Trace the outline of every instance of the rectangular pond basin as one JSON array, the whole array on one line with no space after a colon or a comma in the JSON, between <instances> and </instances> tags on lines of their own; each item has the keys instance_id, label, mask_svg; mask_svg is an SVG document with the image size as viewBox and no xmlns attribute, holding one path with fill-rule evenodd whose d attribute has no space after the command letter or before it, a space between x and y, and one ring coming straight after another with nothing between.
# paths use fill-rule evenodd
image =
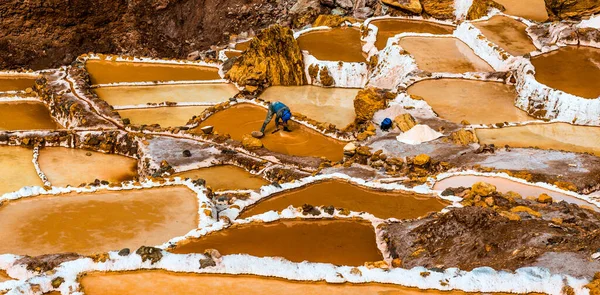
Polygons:
<instances>
[{"instance_id":1,"label":"rectangular pond basin","mask_svg":"<svg viewBox=\"0 0 600 295\"><path fill-rule=\"evenodd\" d=\"M278 153L300 156L325 157L330 160L334 161L338 161L342 159L344 142L330 138L295 122L290 121L289 125L292 132L286 132L282 130L272 133L275 129L274 117L265 129L265 135L261 140L265 148ZM268 111L262 107L246 103L242 103L216 113L211 116L201 123L199 127L208 126L213 126L217 132L230 134L233 139L241 141L243 136L251 134L251 132L260 130ZM192 132L201 133L200 127Z\"/></svg>"},{"instance_id":2,"label":"rectangular pond basin","mask_svg":"<svg viewBox=\"0 0 600 295\"><path fill-rule=\"evenodd\" d=\"M494 70L470 48L465 43L458 39L453 37L405 37L399 40L399 45L415 58L418 66L421 70L432 72L462 73L469 72L490 72Z\"/></svg>"},{"instance_id":3,"label":"rectangular pond basin","mask_svg":"<svg viewBox=\"0 0 600 295\"><path fill-rule=\"evenodd\" d=\"M317 59L325 61L360 62L366 62L366 58L362 52L362 44L360 38L360 30L356 28L347 28L338 27L333 29L312 31L300 35L297 39L301 50L306 50Z\"/></svg>"},{"instance_id":4,"label":"rectangular pond basin","mask_svg":"<svg viewBox=\"0 0 600 295\"><path fill-rule=\"evenodd\" d=\"M526 32L527 26L521 22L509 17L497 15L486 21L474 22L473 25L479 29L485 36L488 40L498 45L512 55L516 56L520 56L537 50L532 41Z\"/></svg>"},{"instance_id":5,"label":"rectangular pond basin","mask_svg":"<svg viewBox=\"0 0 600 295\"><path fill-rule=\"evenodd\" d=\"M260 201L256 204L246 209L241 213L240 218L245 218L270 211L281 211L289 206L300 207L304 204L310 204L316 206L332 206L358 212L367 212L379 218L386 219L390 218L403 219L411 219L426 215L427 213L440 211L449 204L435 197L399 191L393 192L376 190L362 187L340 180L330 180L311 184L291 191L282 192Z\"/></svg>"},{"instance_id":6,"label":"rectangular pond basin","mask_svg":"<svg viewBox=\"0 0 600 295\"><path fill-rule=\"evenodd\" d=\"M417 33L426 33L438 35L446 34L450 34L454 31L455 27L447 25L444 25L432 22L415 20L397 19L381 19L370 22L370 24L377 26L378 30L375 45L377 49L382 50L386 46L388 39L398 34L406 32Z\"/></svg>"},{"instance_id":7,"label":"rectangular pond basin","mask_svg":"<svg viewBox=\"0 0 600 295\"><path fill-rule=\"evenodd\" d=\"M169 251L176 253L204 253L204 249L217 249L222 255L242 253L260 257L281 257L294 262L300 262L304 261L330 263L338 265L346 265L357 266L362 265L366 262L383 260L383 258L377 247L375 233L373 226L367 222L348 220L330 220L281 220L268 223L255 222L241 225L235 225L227 229L211 233L200 238L183 242L175 248Z\"/></svg>"},{"instance_id":8,"label":"rectangular pond basin","mask_svg":"<svg viewBox=\"0 0 600 295\"><path fill-rule=\"evenodd\" d=\"M83 183L89 183L93 182L97 179L112 182L120 182L128 180L133 180L137 175L137 160L124 156L112 154L107 154L81 149L76 149L61 147L46 147L40 150L40 155L38 159L40 167L47 177L53 186L63 187L69 185L74 186L78 186Z\"/></svg>"},{"instance_id":9,"label":"rectangular pond basin","mask_svg":"<svg viewBox=\"0 0 600 295\"><path fill-rule=\"evenodd\" d=\"M217 68L196 65L182 64L176 64L133 62L102 60L91 59L86 61L86 68L89 73L92 84L104 84L124 82L173 81L210 80L221 79Z\"/></svg>"},{"instance_id":10,"label":"rectangular pond basin","mask_svg":"<svg viewBox=\"0 0 600 295\"><path fill-rule=\"evenodd\" d=\"M328 88L313 86L273 86L266 89L261 95L264 100L273 101L280 101L287 105L291 109L293 113L297 112L317 121L334 124L339 128L344 128L355 120L354 101L359 89L343 88Z\"/></svg>"},{"instance_id":11,"label":"rectangular pond basin","mask_svg":"<svg viewBox=\"0 0 600 295\"><path fill-rule=\"evenodd\" d=\"M0 75L0 92L13 91L23 91L29 88L33 88L35 81L37 77L29 75Z\"/></svg>"},{"instance_id":12,"label":"rectangular pond basin","mask_svg":"<svg viewBox=\"0 0 600 295\"><path fill-rule=\"evenodd\" d=\"M486 82L473 80L459 79L433 79L418 82L410 86L406 91L411 95L423 98L441 118L457 123L461 123L464 120L472 124L491 124L503 122L522 122L535 120L535 118L528 116L527 113L521 110L514 105L515 98L518 96L514 86L496 82Z\"/></svg>"},{"instance_id":13,"label":"rectangular pond basin","mask_svg":"<svg viewBox=\"0 0 600 295\"><path fill-rule=\"evenodd\" d=\"M528 1L520 0L495 0L495 2L503 5L506 9L504 12L505 14L517 16L536 21L543 22L547 20L548 16L544 0L526 0Z\"/></svg>"},{"instance_id":14,"label":"rectangular pond basin","mask_svg":"<svg viewBox=\"0 0 600 295\"><path fill-rule=\"evenodd\" d=\"M20 101L16 102L0 102L0 130L53 130L62 128L52 117L49 110L46 105L40 102L28 101Z\"/></svg>"},{"instance_id":15,"label":"rectangular pond basin","mask_svg":"<svg viewBox=\"0 0 600 295\"><path fill-rule=\"evenodd\" d=\"M0 217L2 221L0 233L0 253L7 253L32 256L55 253L74 252L82 254L89 254L125 248L136 249L143 245L159 245L174 237L180 236L197 227L198 217L198 202L195 193L186 187L179 186L152 189L119 191L104 191L89 193L32 197L9 202L0 207Z\"/></svg>"},{"instance_id":16,"label":"rectangular pond basin","mask_svg":"<svg viewBox=\"0 0 600 295\"><path fill-rule=\"evenodd\" d=\"M18 190L25 186L43 186L43 183L39 177L32 162L33 158L33 150L27 148L16 146L4 146L0 146L0 163L3 167L0 171L0 195Z\"/></svg>"},{"instance_id":17,"label":"rectangular pond basin","mask_svg":"<svg viewBox=\"0 0 600 295\"><path fill-rule=\"evenodd\" d=\"M141 105L151 103L176 102L205 102L216 103L225 101L237 94L238 90L234 85L227 83L211 83L207 84L189 84L167 85L139 86L127 86L99 87L94 90L99 97L110 104L114 106Z\"/></svg>"},{"instance_id":18,"label":"rectangular pond basin","mask_svg":"<svg viewBox=\"0 0 600 295\"><path fill-rule=\"evenodd\" d=\"M269 185L269 182L259 176L251 174L247 171L239 167L232 165L221 165L205 168L203 168L186 171L173 174L171 177L177 177L194 179L203 179L206 181L206 185L217 191L228 190L255 190L265 185Z\"/></svg>"},{"instance_id":19,"label":"rectangular pond basin","mask_svg":"<svg viewBox=\"0 0 600 295\"><path fill-rule=\"evenodd\" d=\"M150 108L130 109L118 110L120 117L129 119L131 124L138 125L147 125L158 124L162 127L174 127L185 126L192 117L200 115L209 106L181 106L179 107L164 107Z\"/></svg>"}]
</instances>

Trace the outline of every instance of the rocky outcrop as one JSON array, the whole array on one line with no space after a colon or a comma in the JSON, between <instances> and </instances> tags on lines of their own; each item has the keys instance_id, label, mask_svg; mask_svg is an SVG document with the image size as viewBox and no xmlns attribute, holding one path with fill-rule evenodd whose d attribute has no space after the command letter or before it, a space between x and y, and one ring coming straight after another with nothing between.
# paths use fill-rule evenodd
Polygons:
<instances>
[{"instance_id":1,"label":"rocky outcrop","mask_svg":"<svg viewBox=\"0 0 600 295\"><path fill-rule=\"evenodd\" d=\"M454 5L454 0L421 0L421 4L423 8L423 13L429 16L440 19L451 19L455 18L454 11L455 10Z\"/></svg>"},{"instance_id":2,"label":"rocky outcrop","mask_svg":"<svg viewBox=\"0 0 600 295\"><path fill-rule=\"evenodd\" d=\"M394 123L402 132L405 132L409 130L416 125L416 121L415 120L410 114L406 113L404 114L399 115L393 119Z\"/></svg>"},{"instance_id":3,"label":"rocky outcrop","mask_svg":"<svg viewBox=\"0 0 600 295\"><path fill-rule=\"evenodd\" d=\"M461 129L457 131L450 134L449 138L453 143L463 145L467 145L472 143L476 143L478 142L478 138L476 136L475 132L471 130L469 130Z\"/></svg>"},{"instance_id":4,"label":"rocky outcrop","mask_svg":"<svg viewBox=\"0 0 600 295\"><path fill-rule=\"evenodd\" d=\"M375 112L385 108L388 100L392 100L394 98L394 94L387 91L374 88L366 88L361 90L360 90L354 100L354 105L356 116L355 123L360 124L367 122L372 119Z\"/></svg>"},{"instance_id":5,"label":"rocky outcrop","mask_svg":"<svg viewBox=\"0 0 600 295\"><path fill-rule=\"evenodd\" d=\"M545 0L548 13L551 17L561 19L579 19L583 17L592 15L600 13L600 1L596 0Z\"/></svg>"},{"instance_id":6,"label":"rocky outcrop","mask_svg":"<svg viewBox=\"0 0 600 295\"><path fill-rule=\"evenodd\" d=\"M328 15L319 15L315 21L312 23L313 27L323 26L336 27L347 21L347 22L354 23L358 21L355 18L336 15L326 14Z\"/></svg>"},{"instance_id":7,"label":"rocky outcrop","mask_svg":"<svg viewBox=\"0 0 600 295\"><path fill-rule=\"evenodd\" d=\"M487 15L490 9L493 8L499 9L500 11L504 11L505 7L502 5L497 3L492 0L474 0L471 6L468 11L467 16L467 20L473 20L481 18Z\"/></svg>"},{"instance_id":8,"label":"rocky outcrop","mask_svg":"<svg viewBox=\"0 0 600 295\"><path fill-rule=\"evenodd\" d=\"M386 4L402 10L403 10L416 14L420 14L423 10L423 8L419 0L382 0L382 2Z\"/></svg>"},{"instance_id":9,"label":"rocky outcrop","mask_svg":"<svg viewBox=\"0 0 600 295\"><path fill-rule=\"evenodd\" d=\"M251 149L255 149L263 147L263 144L260 139L255 138L250 135L244 135L242 139L242 143L243 147L250 150Z\"/></svg>"}]
</instances>

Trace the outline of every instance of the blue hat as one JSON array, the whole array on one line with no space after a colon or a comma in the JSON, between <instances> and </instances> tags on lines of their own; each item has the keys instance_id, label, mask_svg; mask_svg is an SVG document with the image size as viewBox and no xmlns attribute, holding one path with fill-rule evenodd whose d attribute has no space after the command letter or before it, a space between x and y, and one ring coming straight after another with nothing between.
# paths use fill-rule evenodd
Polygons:
<instances>
[{"instance_id":1,"label":"blue hat","mask_svg":"<svg viewBox=\"0 0 600 295\"><path fill-rule=\"evenodd\" d=\"M285 110L281 118L283 121L285 123L290 120L292 115L290 111L289 110Z\"/></svg>"}]
</instances>

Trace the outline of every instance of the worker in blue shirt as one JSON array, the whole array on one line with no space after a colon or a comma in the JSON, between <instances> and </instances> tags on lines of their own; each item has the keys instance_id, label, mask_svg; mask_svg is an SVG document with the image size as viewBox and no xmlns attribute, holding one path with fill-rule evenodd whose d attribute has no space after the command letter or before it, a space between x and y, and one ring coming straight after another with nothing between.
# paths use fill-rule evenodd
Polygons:
<instances>
[{"instance_id":1,"label":"worker in blue shirt","mask_svg":"<svg viewBox=\"0 0 600 295\"><path fill-rule=\"evenodd\" d=\"M284 131L288 132L292 131L288 127L287 123L291 118L292 115L290 109L284 104L278 101L272 103L268 102L268 113L260 131L263 134L267 125L272 119L273 115L277 116L275 120L276 126L278 129L281 124Z\"/></svg>"}]
</instances>

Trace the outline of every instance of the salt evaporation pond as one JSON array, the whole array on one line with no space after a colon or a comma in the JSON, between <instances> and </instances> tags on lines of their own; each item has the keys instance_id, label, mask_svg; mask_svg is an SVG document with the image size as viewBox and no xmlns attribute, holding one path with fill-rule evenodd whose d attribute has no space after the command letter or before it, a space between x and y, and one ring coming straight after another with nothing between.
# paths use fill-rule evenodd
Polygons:
<instances>
[{"instance_id":1,"label":"salt evaporation pond","mask_svg":"<svg viewBox=\"0 0 600 295\"><path fill-rule=\"evenodd\" d=\"M162 127L174 127L185 126L192 117L200 115L209 106L182 106L178 107L167 107L147 108L133 109L119 110L118 112L123 119L128 118L131 124L138 125L147 125L158 124Z\"/></svg>"},{"instance_id":2,"label":"salt evaporation pond","mask_svg":"<svg viewBox=\"0 0 600 295\"><path fill-rule=\"evenodd\" d=\"M455 27L426 21L401 19L393 18L381 19L372 21L369 23L375 25L378 29L375 45L377 49L382 50L386 46L388 39L398 34L407 32L416 33L426 33L438 35L446 34L450 34L454 31Z\"/></svg>"},{"instance_id":3,"label":"salt evaporation pond","mask_svg":"<svg viewBox=\"0 0 600 295\"><path fill-rule=\"evenodd\" d=\"M168 251L181 254L196 253L204 253L204 249L217 249L222 255L242 253L260 257L281 257L294 262L300 262L305 261L331 263L339 265L359 266L366 262L383 260L383 258L377 247L374 227L368 222L349 220L329 220L281 220L268 223L256 222L247 224L235 225L233 227L209 234L200 238L183 242L173 249Z\"/></svg>"},{"instance_id":4,"label":"salt evaporation pond","mask_svg":"<svg viewBox=\"0 0 600 295\"><path fill-rule=\"evenodd\" d=\"M528 1L520 0L495 0L495 2L503 5L506 9L504 12L505 14L517 16L536 21L541 22L548 20L548 15L546 9L545 0L526 0Z\"/></svg>"},{"instance_id":5,"label":"salt evaporation pond","mask_svg":"<svg viewBox=\"0 0 600 295\"><path fill-rule=\"evenodd\" d=\"M25 186L44 186L38 175L32 162L33 156L33 150L27 148L16 146L0 146L0 163L4 168L0 170L0 195L18 190Z\"/></svg>"},{"instance_id":6,"label":"salt evaporation pond","mask_svg":"<svg viewBox=\"0 0 600 295\"><path fill-rule=\"evenodd\" d=\"M433 79L421 81L410 86L406 91L411 95L422 97L433 109L441 118L457 123L459 123L465 120L472 124L491 124L503 122L518 122L531 121L536 119L527 115L527 113L515 107L514 100L518 95L514 86L496 82L489 82L461 79Z\"/></svg>"},{"instance_id":7,"label":"salt evaporation pond","mask_svg":"<svg viewBox=\"0 0 600 295\"><path fill-rule=\"evenodd\" d=\"M253 39L250 39L248 40L236 43L234 47L234 49L242 51L244 51L248 49L252 40Z\"/></svg>"},{"instance_id":8,"label":"salt evaporation pond","mask_svg":"<svg viewBox=\"0 0 600 295\"><path fill-rule=\"evenodd\" d=\"M418 66L421 70L432 72L462 73L469 72L490 72L494 70L482 59L475 54L473 50L460 40L453 37L404 37L399 40L399 45L415 58Z\"/></svg>"},{"instance_id":9,"label":"salt evaporation pond","mask_svg":"<svg viewBox=\"0 0 600 295\"><path fill-rule=\"evenodd\" d=\"M339 128L344 128L355 120L354 101L359 89L345 88L329 88L313 86L273 86L268 88L261 94L261 98L268 101L280 101L286 104L295 113L299 113L320 122L330 123L335 125Z\"/></svg>"},{"instance_id":10,"label":"salt evaporation pond","mask_svg":"<svg viewBox=\"0 0 600 295\"><path fill-rule=\"evenodd\" d=\"M125 248L136 249L143 245L159 245L174 237L183 235L197 227L198 213L198 202L195 193L186 187L179 186L151 189L115 191L104 191L89 193L32 197L9 202L0 207L0 241L0 253L7 253L33 256L54 253L74 252L82 254L89 254Z\"/></svg>"},{"instance_id":11,"label":"salt evaporation pond","mask_svg":"<svg viewBox=\"0 0 600 295\"><path fill-rule=\"evenodd\" d=\"M14 279L9 276L8 276L6 272L2 270L0 270L0 283L3 282L11 280L12 280Z\"/></svg>"},{"instance_id":12,"label":"salt evaporation pond","mask_svg":"<svg viewBox=\"0 0 600 295\"><path fill-rule=\"evenodd\" d=\"M526 31L527 25L512 18L498 15L486 21L474 22L473 25L481 31L488 40L498 45L512 55L516 56L520 56L537 50L532 41L529 37Z\"/></svg>"},{"instance_id":13,"label":"salt evaporation pond","mask_svg":"<svg viewBox=\"0 0 600 295\"><path fill-rule=\"evenodd\" d=\"M173 174L171 177L177 177L194 179L203 179L206 181L206 185L217 191L224 190L255 190L270 183L258 176L250 174L249 172L239 167L232 165L221 165L205 168L201 168Z\"/></svg>"},{"instance_id":14,"label":"salt evaporation pond","mask_svg":"<svg viewBox=\"0 0 600 295\"><path fill-rule=\"evenodd\" d=\"M360 62L365 62L366 59L362 52L362 46L360 38L360 31L356 28L347 28L339 27L330 29L312 31L300 35L297 39L301 50L306 50L317 59L325 61Z\"/></svg>"},{"instance_id":15,"label":"salt evaporation pond","mask_svg":"<svg viewBox=\"0 0 600 295\"><path fill-rule=\"evenodd\" d=\"M339 207L358 212L367 212L379 218L386 219L390 218L403 219L411 219L426 215L427 213L439 211L450 204L434 197L399 191L391 192L361 187L344 181L336 180L330 180L305 186L301 188L280 193L258 202L242 212L239 218L245 218L270 211L281 211L289 206L300 207L304 204L319 205Z\"/></svg>"},{"instance_id":16,"label":"salt evaporation pond","mask_svg":"<svg viewBox=\"0 0 600 295\"><path fill-rule=\"evenodd\" d=\"M29 88L33 88L35 81L37 77L29 75L0 75L0 92L11 91L23 91Z\"/></svg>"},{"instance_id":17,"label":"salt evaporation pond","mask_svg":"<svg viewBox=\"0 0 600 295\"><path fill-rule=\"evenodd\" d=\"M49 110L43 103L31 101L20 101L16 102L4 102L0 103L0 130L53 130L62 128L52 117Z\"/></svg>"}]
</instances>

